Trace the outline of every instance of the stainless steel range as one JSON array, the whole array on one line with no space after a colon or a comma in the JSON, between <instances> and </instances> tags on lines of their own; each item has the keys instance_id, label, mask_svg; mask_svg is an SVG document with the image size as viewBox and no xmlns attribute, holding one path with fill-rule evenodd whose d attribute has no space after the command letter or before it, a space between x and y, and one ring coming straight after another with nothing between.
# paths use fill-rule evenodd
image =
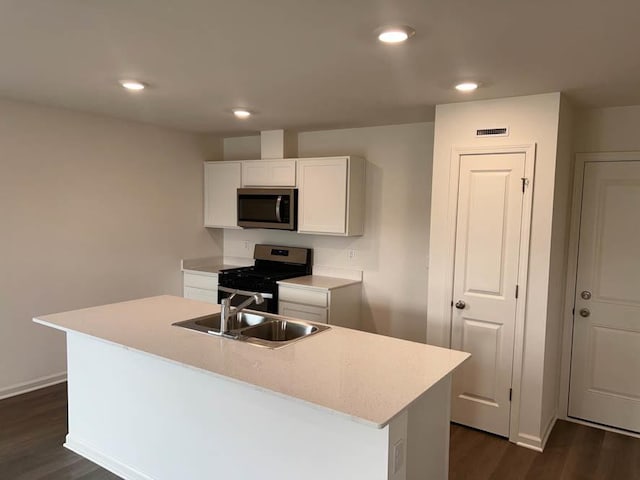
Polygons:
<instances>
[{"instance_id":1,"label":"stainless steel range","mask_svg":"<svg viewBox=\"0 0 640 480\"><path fill-rule=\"evenodd\" d=\"M246 292L260 292L265 300L261 305L253 305L251 309L265 311L278 314L278 290L277 281L311 274L312 268L312 249L292 247L257 244L254 250L254 265L250 266L223 270L219 272L218 302L239 290ZM232 298L231 304L237 306L250 296L240 293Z\"/></svg>"}]
</instances>

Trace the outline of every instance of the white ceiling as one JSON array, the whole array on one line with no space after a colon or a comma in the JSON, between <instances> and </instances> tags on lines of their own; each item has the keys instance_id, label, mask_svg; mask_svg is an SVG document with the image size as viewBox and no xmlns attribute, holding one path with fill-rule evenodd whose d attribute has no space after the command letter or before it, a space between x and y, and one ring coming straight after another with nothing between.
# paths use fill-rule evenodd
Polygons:
<instances>
[{"instance_id":1,"label":"white ceiling","mask_svg":"<svg viewBox=\"0 0 640 480\"><path fill-rule=\"evenodd\" d=\"M434 104L564 90L578 106L607 106L640 104L640 2L628 0L143 0L1 0L0 5L0 96L133 119L187 130L237 135L275 127L302 130L400 123L433 119ZM387 23L410 24L418 33L404 46L387 46L376 43L374 30ZM116 80L130 77L148 82L154 87L136 95L123 90ZM478 79L484 86L474 94L463 95L450 88L457 80ZM238 105L258 111L252 119L240 122L228 112Z\"/></svg>"}]
</instances>

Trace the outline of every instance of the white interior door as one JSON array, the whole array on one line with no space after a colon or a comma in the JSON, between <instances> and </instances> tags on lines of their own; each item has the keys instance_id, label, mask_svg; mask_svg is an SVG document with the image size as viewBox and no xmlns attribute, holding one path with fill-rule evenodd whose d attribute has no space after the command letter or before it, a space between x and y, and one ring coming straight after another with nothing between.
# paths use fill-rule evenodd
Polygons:
<instances>
[{"instance_id":1,"label":"white interior door","mask_svg":"<svg viewBox=\"0 0 640 480\"><path fill-rule=\"evenodd\" d=\"M640 162L586 162L584 175L575 306L569 404L569 416L625 429L640 432Z\"/></svg>"},{"instance_id":2,"label":"white interior door","mask_svg":"<svg viewBox=\"0 0 640 480\"><path fill-rule=\"evenodd\" d=\"M510 403L516 310L516 289L517 285L523 198L522 178L525 171L525 153L520 153L461 155L458 202L452 316L452 348L468 352L473 355L454 375L452 403L452 421L467 425L504 436L509 436Z\"/></svg>"}]
</instances>

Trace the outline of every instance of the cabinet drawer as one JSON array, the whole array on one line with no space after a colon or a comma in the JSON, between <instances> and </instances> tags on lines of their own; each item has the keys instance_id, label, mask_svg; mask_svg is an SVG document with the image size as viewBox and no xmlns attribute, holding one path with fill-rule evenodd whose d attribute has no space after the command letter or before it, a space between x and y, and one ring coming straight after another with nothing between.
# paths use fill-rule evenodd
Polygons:
<instances>
[{"instance_id":1,"label":"cabinet drawer","mask_svg":"<svg viewBox=\"0 0 640 480\"><path fill-rule=\"evenodd\" d=\"M210 303L217 304L218 295L217 291L203 289L184 286L184 298L192 299Z\"/></svg>"},{"instance_id":2,"label":"cabinet drawer","mask_svg":"<svg viewBox=\"0 0 640 480\"><path fill-rule=\"evenodd\" d=\"M323 308L280 301L278 313L281 315L299 319L311 321L319 323L327 323L327 309Z\"/></svg>"},{"instance_id":3,"label":"cabinet drawer","mask_svg":"<svg viewBox=\"0 0 640 480\"><path fill-rule=\"evenodd\" d=\"M201 275L189 273L183 273L184 287L193 287L201 289L215 290L217 296L218 278L217 274L213 276L209 275Z\"/></svg>"},{"instance_id":4,"label":"cabinet drawer","mask_svg":"<svg viewBox=\"0 0 640 480\"><path fill-rule=\"evenodd\" d=\"M307 289L293 288L283 286L279 286L279 299L283 301L315 306L322 307L328 307L328 292L323 290L319 291Z\"/></svg>"}]
</instances>

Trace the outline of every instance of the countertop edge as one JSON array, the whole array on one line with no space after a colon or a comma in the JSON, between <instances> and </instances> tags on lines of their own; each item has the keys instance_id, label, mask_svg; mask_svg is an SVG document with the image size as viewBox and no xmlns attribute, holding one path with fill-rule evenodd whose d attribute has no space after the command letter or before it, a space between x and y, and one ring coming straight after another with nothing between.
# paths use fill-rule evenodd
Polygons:
<instances>
[{"instance_id":1,"label":"countertop edge","mask_svg":"<svg viewBox=\"0 0 640 480\"><path fill-rule=\"evenodd\" d=\"M269 394L292 401L304 404L314 409L322 411L345 418L360 424L378 429L383 429L398 415L411 405L410 404L404 409L397 413L392 417L382 423L336 410L307 400L280 392L233 377L201 368L196 366L132 347L97 336L61 326L33 317L32 322L60 331L89 338L128 350L151 356L160 360L179 366L193 370L238 384Z\"/></svg>"},{"instance_id":2,"label":"countertop edge","mask_svg":"<svg viewBox=\"0 0 640 480\"><path fill-rule=\"evenodd\" d=\"M182 269L182 272L191 274L207 276L211 276L211 277L220 275L219 274L219 272L215 272L207 270L201 269L203 270L194 267L186 269Z\"/></svg>"},{"instance_id":3,"label":"countertop edge","mask_svg":"<svg viewBox=\"0 0 640 480\"><path fill-rule=\"evenodd\" d=\"M107 334L82 330L84 325L60 324L43 318L53 315L76 314L105 307L115 307L126 304L134 304L140 302L158 302L163 299L185 301L180 297L161 295L161 296L138 299L95 307L86 308L55 314L45 314L32 318L33 322L57 330L94 339L129 350L152 356L173 364L246 385L251 388L277 395L295 402L302 402L316 409L339 416L370 427L380 429L388 425L398 415L410 408L412 404L444 378L450 375L471 356L467 353L455 351L455 355L439 368L440 372L435 374L433 379L412 390L398 405L387 412L377 412L383 415L359 415L349 409L337 409L329 403L317 402L302 395L297 395L272 388L267 384L254 383L247 377L230 375L224 371L218 371L203 367L179 355L157 353L138 342L129 342L125 339L116 337L112 338ZM200 302L188 300L192 305L204 305ZM374 334L365 332L358 332L368 336L379 337ZM441 350L451 350L440 347L429 346ZM195 335L202 335L201 333L191 332ZM340 330L350 330L334 327Z\"/></svg>"},{"instance_id":4,"label":"countertop edge","mask_svg":"<svg viewBox=\"0 0 640 480\"><path fill-rule=\"evenodd\" d=\"M212 265L206 265L196 266L184 267L180 270L184 273L188 273L198 275L215 276L219 275L220 271L233 268L238 268L238 265L224 264L214 264Z\"/></svg>"},{"instance_id":5,"label":"countertop edge","mask_svg":"<svg viewBox=\"0 0 640 480\"><path fill-rule=\"evenodd\" d=\"M332 277L317 275L310 275L302 277L296 277L289 279L281 280L277 281L277 284L294 288L329 291L347 287L352 285L364 283L360 280L346 279L338 277ZM340 284L333 286L306 285L295 282L296 279L306 278L309 277L314 277L335 280Z\"/></svg>"}]
</instances>

